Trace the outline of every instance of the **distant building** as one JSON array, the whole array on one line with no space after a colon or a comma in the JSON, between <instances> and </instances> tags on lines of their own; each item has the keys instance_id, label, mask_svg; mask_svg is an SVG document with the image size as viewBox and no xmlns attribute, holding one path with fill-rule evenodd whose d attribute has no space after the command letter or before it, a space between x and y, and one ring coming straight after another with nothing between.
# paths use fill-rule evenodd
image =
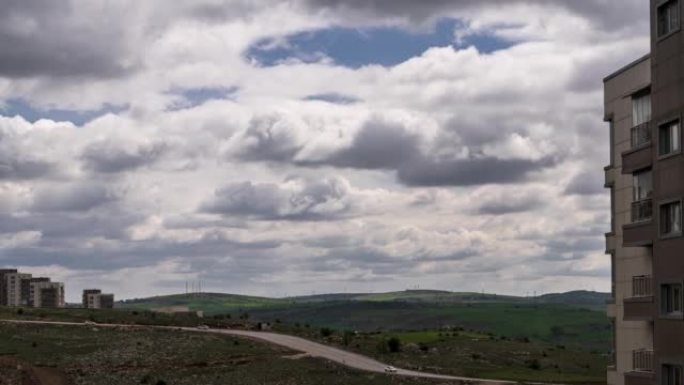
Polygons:
<instances>
[{"instance_id":1,"label":"distant building","mask_svg":"<svg viewBox=\"0 0 684 385\"><path fill-rule=\"evenodd\" d=\"M65 307L64 285L60 282L46 282L41 282L31 283L31 292L33 293L32 304L33 307L53 308L61 308Z\"/></svg>"},{"instance_id":2,"label":"distant building","mask_svg":"<svg viewBox=\"0 0 684 385\"><path fill-rule=\"evenodd\" d=\"M109 309L113 308L114 304L114 294L103 294L100 289L84 289L82 297L82 303L84 308L95 309Z\"/></svg>"},{"instance_id":3,"label":"distant building","mask_svg":"<svg viewBox=\"0 0 684 385\"><path fill-rule=\"evenodd\" d=\"M22 281L31 279L31 274L16 272L13 273L8 273L4 274L6 299L6 306L24 306L28 305L28 297L22 297Z\"/></svg>"},{"instance_id":4,"label":"distant building","mask_svg":"<svg viewBox=\"0 0 684 385\"><path fill-rule=\"evenodd\" d=\"M15 269L0 269L0 306L5 306L60 307L65 307L64 294L64 284L57 282L51 282L49 277L33 277L28 273L22 273Z\"/></svg>"},{"instance_id":5,"label":"distant building","mask_svg":"<svg viewBox=\"0 0 684 385\"><path fill-rule=\"evenodd\" d=\"M35 278L22 279L21 283L22 297L22 305L33 306L35 296L34 291L32 284L42 282L50 282L50 278L44 277L37 277Z\"/></svg>"},{"instance_id":6,"label":"distant building","mask_svg":"<svg viewBox=\"0 0 684 385\"><path fill-rule=\"evenodd\" d=\"M15 269L0 269L0 306L8 306L8 298L7 287L5 277L8 274L15 273L19 272Z\"/></svg>"}]
</instances>

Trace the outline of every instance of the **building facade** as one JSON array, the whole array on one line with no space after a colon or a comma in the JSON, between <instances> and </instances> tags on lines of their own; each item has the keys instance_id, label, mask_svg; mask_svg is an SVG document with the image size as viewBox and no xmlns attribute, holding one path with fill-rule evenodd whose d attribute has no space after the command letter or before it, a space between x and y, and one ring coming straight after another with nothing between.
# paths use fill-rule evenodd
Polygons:
<instances>
[{"instance_id":1,"label":"building facade","mask_svg":"<svg viewBox=\"0 0 684 385\"><path fill-rule=\"evenodd\" d=\"M6 284L5 275L12 273L17 273L17 269L0 269L0 306L8 306L8 296Z\"/></svg>"},{"instance_id":2,"label":"building facade","mask_svg":"<svg viewBox=\"0 0 684 385\"><path fill-rule=\"evenodd\" d=\"M65 307L65 295L63 283L59 282L40 281L31 283L31 291L32 295L31 302L31 306L35 307L52 308L60 308Z\"/></svg>"},{"instance_id":3,"label":"building facade","mask_svg":"<svg viewBox=\"0 0 684 385\"><path fill-rule=\"evenodd\" d=\"M684 34L681 30L682 0L650 0L651 36L651 53L605 78L605 118L610 124L610 164L605 168L606 186L611 192L611 230L606 236L606 249L612 260L613 300L608 306L608 314L614 325L614 362L608 369L608 384L631 385L644 384L683 385L684 380L684 239L682 232L682 202L684 198L684 157L682 153L681 119L684 112Z\"/></svg>"},{"instance_id":4,"label":"building facade","mask_svg":"<svg viewBox=\"0 0 684 385\"><path fill-rule=\"evenodd\" d=\"M51 282L50 278L44 277L34 277L30 274L20 272L15 269L0 269L0 306L10 306L14 307L19 306L44 307L65 307L64 284L59 282Z\"/></svg>"},{"instance_id":5,"label":"building facade","mask_svg":"<svg viewBox=\"0 0 684 385\"><path fill-rule=\"evenodd\" d=\"M31 274L17 272L15 273L7 273L4 275L5 281L6 298L7 298L6 306L28 306L28 298L23 296L24 292L22 289L23 285L23 281L31 279Z\"/></svg>"},{"instance_id":6,"label":"building facade","mask_svg":"<svg viewBox=\"0 0 684 385\"><path fill-rule=\"evenodd\" d=\"M114 304L114 294L104 294L98 289L87 289L83 291L82 302L84 308L97 309L109 309L113 308Z\"/></svg>"}]
</instances>

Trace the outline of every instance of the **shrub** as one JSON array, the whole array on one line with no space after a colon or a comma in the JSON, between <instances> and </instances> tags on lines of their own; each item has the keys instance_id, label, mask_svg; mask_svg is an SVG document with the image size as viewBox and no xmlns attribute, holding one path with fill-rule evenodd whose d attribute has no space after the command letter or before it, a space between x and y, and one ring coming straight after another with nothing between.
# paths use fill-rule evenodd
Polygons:
<instances>
[{"instance_id":1,"label":"shrub","mask_svg":"<svg viewBox=\"0 0 684 385\"><path fill-rule=\"evenodd\" d=\"M329 328L325 327L320 329L320 333L322 337L328 337L332 335L333 334L333 330Z\"/></svg>"},{"instance_id":2,"label":"shrub","mask_svg":"<svg viewBox=\"0 0 684 385\"><path fill-rule=\"evenodd\" d=\"M17 309L16 313L19 315L22 315L24 312L23 308L18 308L20 309Z\"/></svg>"},{"instance_id":3,"label":"shrub","mask_svg":"<svg viewBox=\"0 0 684 385\"><path fill-rule=\"evenodd\" d=\"M391 337L387 342L387 345L390 352L395 353L400 351L401 349L401 342L399 338L395 337Z\"/></svg>"},{"instance_id":4,"label":"shrub","mask_svg":"<svg viewBox=\"0 0 684 385\"><path fill-rule=\"evenodd\" d=\"M541 368L541 364L538 359L534 358L536 359L531 359L526 361L526 366L531 369L534 370L540 370Z\"/></svg>"},{"instance_id":5,"label":"shrub","mask_svg":"<svg viewBox=\"0 0 684 385\"><path fill-rule=\"evenodd\" d=\"M346 346L348 346L351 342L354 336L354 334L352 331L346 330L343 333L343 344Z\"/></svg>"}]
</instances>

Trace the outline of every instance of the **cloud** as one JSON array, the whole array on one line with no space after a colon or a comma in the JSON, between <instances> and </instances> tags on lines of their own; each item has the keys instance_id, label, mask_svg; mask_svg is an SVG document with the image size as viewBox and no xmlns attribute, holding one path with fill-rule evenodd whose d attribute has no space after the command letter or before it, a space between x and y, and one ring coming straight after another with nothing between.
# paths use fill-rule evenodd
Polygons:
<instances>
[{"instance_id":1,"label":"cloud","mask_svg":"<svg viewBox=\"0 0 684 385\"><path fill-rule=\"evenodd\" d=\"M607 159L608 127L602 121L601 79L609 71L645 53L649 48L647 3L640 1L511 0L506 2L377 0L267 1L232 0L126 1L115 3L96 0L8 1L0 20L0 98L15 118L0 117L0 263L56 273L77 288L105 282L121 297L182 291L184 280L202 279L216 290L268 295L298 294L320 289L320 282L327 282L326 291L342 291L350 282L359 290L388 290L416 286L476 291L489 278L491 291L518 293L544 286L548 289L609 288L602 234L609 229L609 203L601 194L601 170ZM337 29L366 33L388 29L416 37L436 31L449 43L425 45L389 64L348 66L334 60L285 60L271 66L249 60L249 48L267 41L274 48L288 43L287 37ZM506 43L491 50L478 37ZM145 277L132 285L120 285L122 277ZM83 124L72 124L80 112Z\"/></svg>"},{"instance_id":2,"label":"cloud","mask_svg":"<svg viewBox=\"0 0 684 385\"><path fill-rule=\"evenodd\" d=\"M570 181L565 190L565 193L571 195L597 195L606 193L604 186L604 181L599 169L594 171L589 171L578 174Z\"/></svg>"},{"instance_id":3,"label":"cloud","mask_svg":"<svg viewBox=\"0 0 684 385\"><path fill-rule=\"evenodd\" d=\"M320 180L288 179L282 184L263 183L255 184L250 182L234 183L217 190L213 199L203 205L202 210L206 212L228 215L244 216L264 220L331 220L348 215L352 209L353 203L349 195L349 183L340 178L328 178Z\"/></svg>"},{"instance_id":4,"label":"cloud","mask_svg":"<svg viewBox=\"0 0 684 385\"><path fill-rule=\"evenodd\" d=\"M40 76L62 77L67 76L102 77L122 76L133 70L138 64L134 55L128 48L126 39L130 34L130 27L123 23L126 7L122 4L106 3L90 4L86 1L72 0L74 1L10 0L3 3L3 11L0 17L0 56L4 57L0 64L0 77L18 78ZM92 17L95 11L110 18L108 23L99 22Z\"/></svg>"},{"instance_id":5,"label":"cloud","mask_svg":"<svg viewBox=\"0 0 684 385\"><path fill-rule=\"evenodd\" d=\"M505 160L491 157L484 158L472 158L443 161L423 158L413 163L405 164L398 170L398 179L409 186L470 186L495 183L496 184L506 184L525 181L531 174L553 166L557 161L549 157L540 160L512 159Z\"/></svg>"},{"instance_id":6,"label":"cloud","mask_svg":"<svg viewBox=\"0 0 684 385\"><path fill-rule=\"evenodd\" d=\"M73 185L47 188L41 190L35 194L32 210L40 212L43 211L87 211L113 201L117 199L116 195L110 191L104 186L91 183L82 183Z\"/></svg>"},{"instance_id":7,"label":"cloud","mask_svg":"<svg viewBox=\"0 0 684 385\"><path fill-rule=\"evenodd\" d=\"M142 144L107 141L102 141L91 144L85 148L81 156L86 168L95 172L104 173L118 173L150 165L160 158L165 149L165 145L161 143L148 143Z\"/></svg>"}]
</instances>

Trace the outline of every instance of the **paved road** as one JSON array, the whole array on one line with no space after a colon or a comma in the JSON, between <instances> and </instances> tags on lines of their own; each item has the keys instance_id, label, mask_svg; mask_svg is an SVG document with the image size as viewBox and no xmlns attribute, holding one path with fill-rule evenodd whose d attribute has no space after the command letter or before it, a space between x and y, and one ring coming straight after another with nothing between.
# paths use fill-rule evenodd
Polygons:
<instances>
[{"instance_id":1,"label":"paved road","mask_svg":"<svg viewBox=\"0 0 684 385\"><path fill-rule=\"evenodd\" d=\"M382 373L387 365L368 357L293 336L275 333L225 329L202 329L182 327L176 327L154 326L155 328L221 334L235 336L264 341L273 344L282 346L317 357L326 359L359 370ZM514 384L516 382L462 377L443 375L399 369L393 375L436 379L467 382L472 384L491 385L503 385ZM36 324L95 326L82 323L68 322L38 321L4 320L0 320L0 322ZM97 324L98 327L139 327L132 325L107 324Z\"/></svg>"}]
</instances>

